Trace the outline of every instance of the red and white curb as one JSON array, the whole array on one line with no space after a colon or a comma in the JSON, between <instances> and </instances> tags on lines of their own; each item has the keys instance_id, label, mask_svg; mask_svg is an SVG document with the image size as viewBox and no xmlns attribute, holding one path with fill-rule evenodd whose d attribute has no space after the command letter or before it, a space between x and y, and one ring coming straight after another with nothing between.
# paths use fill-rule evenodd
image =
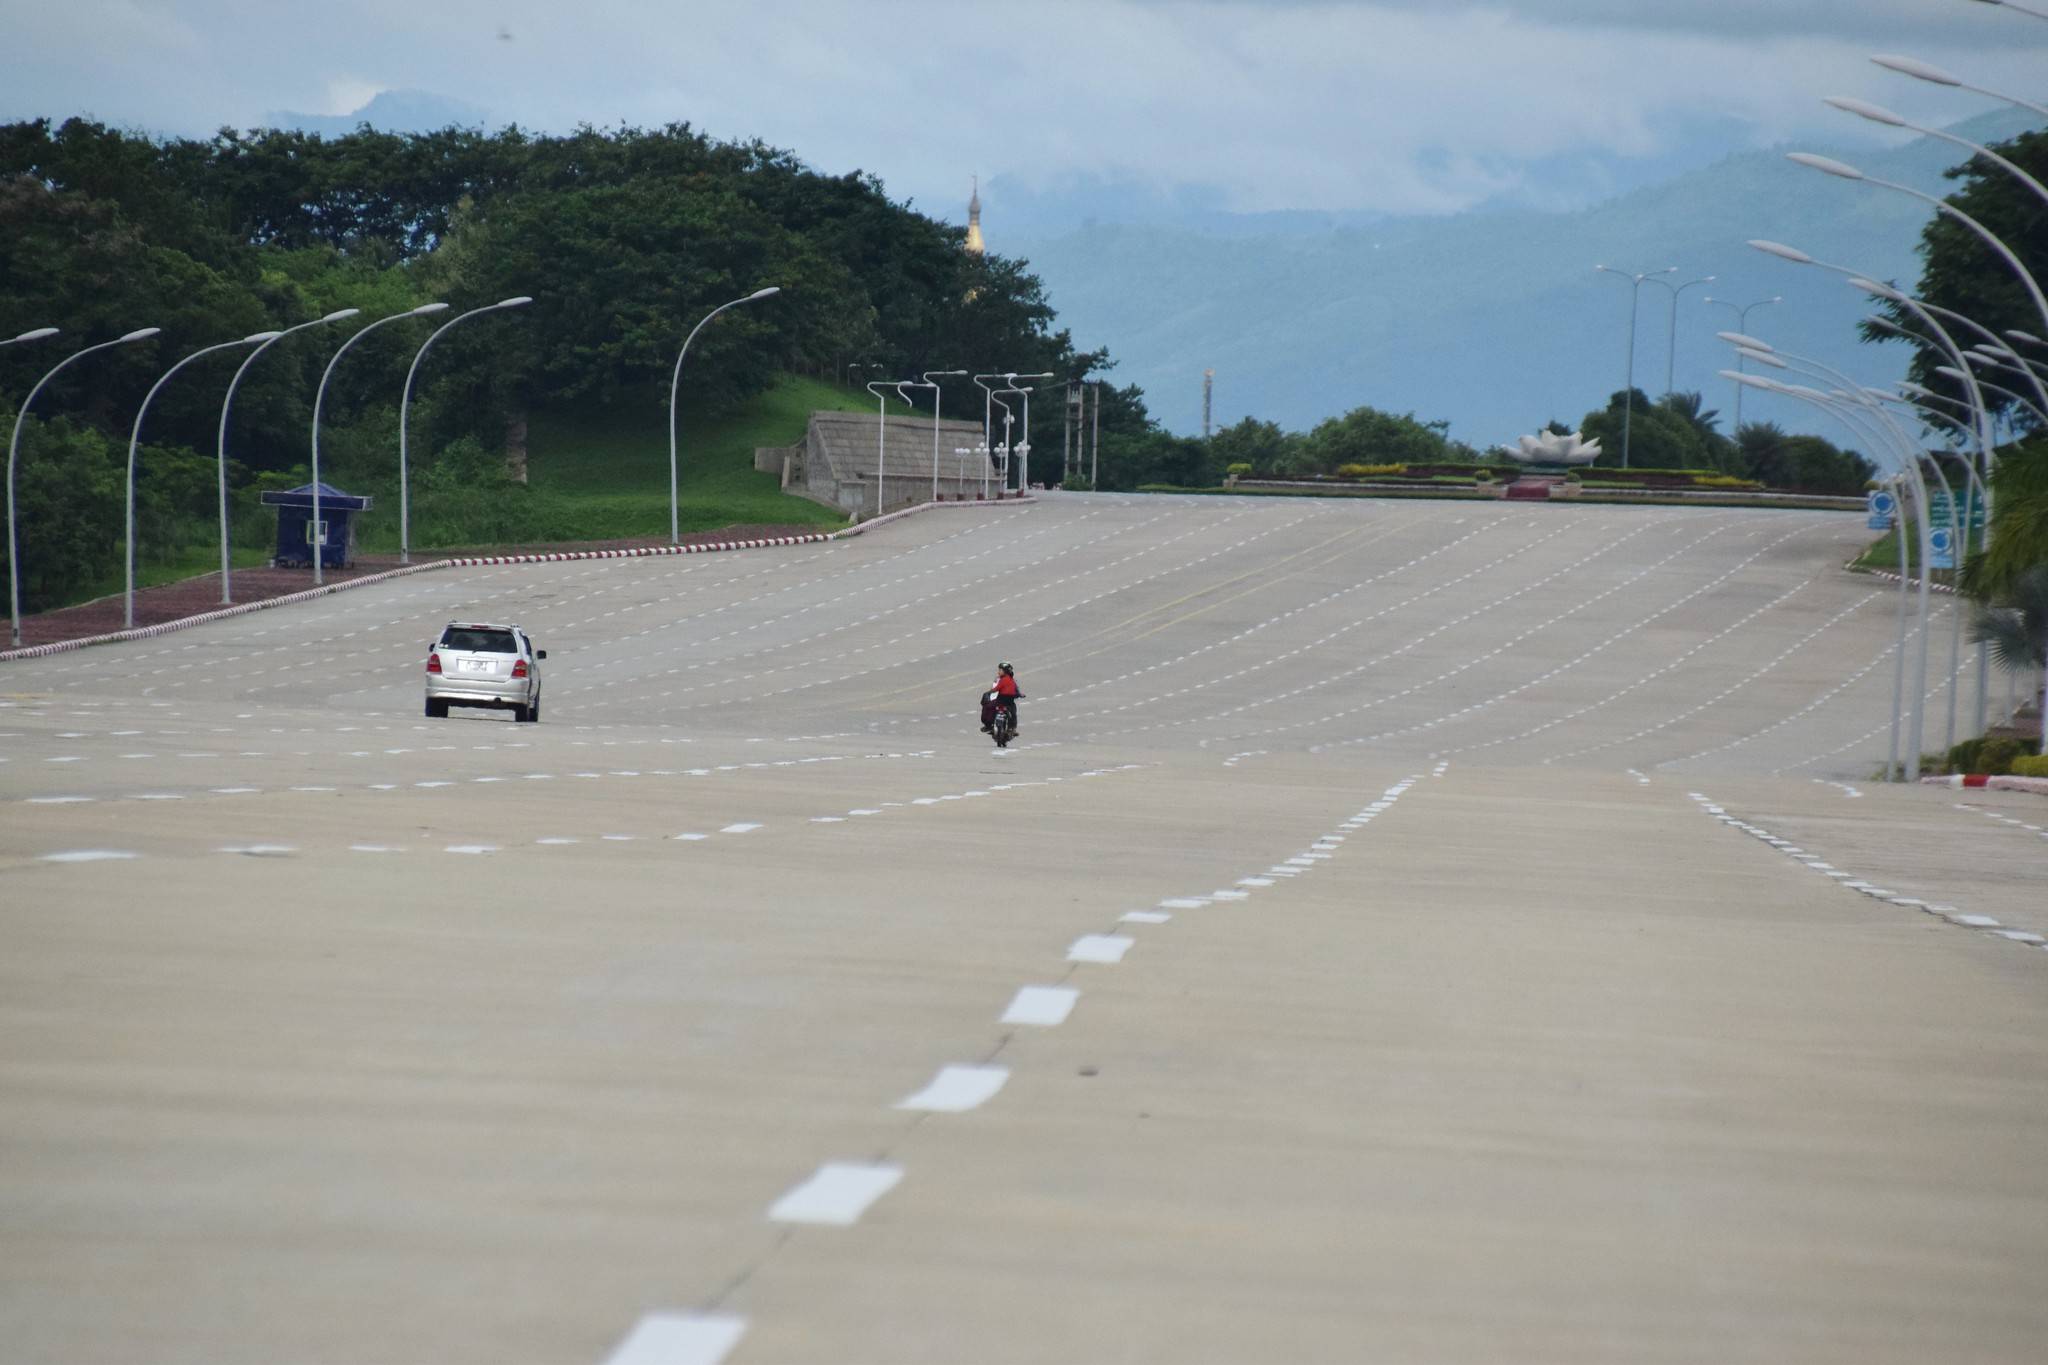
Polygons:
<instances>
[{"instance_id":1,"label":"red and white curb","mask_svg":"<svg viewBox=\"0 0 2048 1365\"><path fill-rule=\"evenodd\" d=\"M1955 905L1931 903L1919 898L1905 896L1858 878L1853 873L1839 869L1787 840L1731 814L1705 794L1694 792L1688 794L1701 810L1723 824L1758 839L1811 870L1872 899L1934 915L1960 927L1976 930L2028 947L2048 948L2048 935L2008 927L1992 916L1965 912Z\"/></svg>"},{"instance_id":2,"label":"red and white curb","mask_svg":"<svg viewBox=\"0 0 2048 1365\"><path fill-rule=\"evenodd\" d=\"M1921 784L1962 788L1978 788L2002 791L2015 791L2048 795L2048 778L2041 778L2007 775L1957 774L1951 775L1921 777Z\"/></svg>"},{"instance_id":3,"label":"red and white curb","mask_svg":"<svg viewBox=\"0 0 2048 1365\"><path fill-rule=\"evenodd\" d=\"M1027 497L977 502L945 502L920 504L835 532L686 545L496 556L458 557L434 560L262 600L225 606L217 610L143 627L2 651L0 661L35 659L96 645L140 640L257 611L306 602L327 595L419 573L443 569L672 556L822 543L861 534L872 528L917 512L935 509L1011 506L1036 500Z\"/></svg>"},{"instance_id":4,"label":"red and white curb","mask_svg":"<svg viewBox=\"0 0 2048 1365\"><path fill-rule=\"evenodd\" d=\"M1850 572L1860 573L1894 583L1902 582L1901 575L1891 571L1876 569L1856 569L1854 560L1844 564L1843 568ZM1951 585L1929 581L1930 591L1955 595L1957 590ZM1903 580L1910 583L1918 583L1917 577Z\"/></svg>"}]
</instances>

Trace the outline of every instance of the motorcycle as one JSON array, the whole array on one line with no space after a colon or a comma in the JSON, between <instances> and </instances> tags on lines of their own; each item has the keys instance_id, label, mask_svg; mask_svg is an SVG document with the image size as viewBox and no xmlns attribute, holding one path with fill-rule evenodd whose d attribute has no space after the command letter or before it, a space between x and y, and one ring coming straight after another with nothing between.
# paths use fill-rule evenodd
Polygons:
<instances>
[{"instance_id":1,"label":"motorcycle","mask_svg":"<svg viewBox=\"0 0 2048 1365\"><path fill-rule=\"evenodd\" d=\"M1014 734L1012 715L1009 707L998 702L993 691L983 695L984 710L993 708L988 729L998 748L1005 748Z\"/></svg>"}]
</instances>

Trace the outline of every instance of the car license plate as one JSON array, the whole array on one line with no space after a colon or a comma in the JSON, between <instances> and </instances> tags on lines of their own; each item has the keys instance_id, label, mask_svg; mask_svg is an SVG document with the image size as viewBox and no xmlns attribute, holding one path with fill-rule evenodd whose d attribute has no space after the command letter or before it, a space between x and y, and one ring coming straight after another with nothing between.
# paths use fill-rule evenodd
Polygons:
<instances>
[{"instance_id":1,"label":"car license plate","mask_svg":"<svg viewBox=\"0 0 2048 1365\"><path fill-rule=\"evenodd\" d=\"M490 673L494 671L493 664L487 660L459 660L459 671L465 673Z\"/></svg>"}]
</instances>

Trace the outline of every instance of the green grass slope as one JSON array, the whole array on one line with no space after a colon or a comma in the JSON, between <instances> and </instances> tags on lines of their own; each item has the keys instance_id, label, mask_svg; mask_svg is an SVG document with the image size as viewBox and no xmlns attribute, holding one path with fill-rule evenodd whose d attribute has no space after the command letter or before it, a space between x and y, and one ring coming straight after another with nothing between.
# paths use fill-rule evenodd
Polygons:
<instances>
[{"instance_id":1,"label":"green grass slope","mask_svg":"<svg viewBox=\"0 0 2048 1365\"><path fill-rule=\"evenodd\" d=\"M481 550L499 546L666 536L669 530L669 455L665 394L630 395L610 405L537 410L528 419L528 486L507 485L486 490L416 490L412 509L414 549ZM844 526L848 520L833 509L780 492L778 475L754 471L754 449L800 443L813 410L872 411L866 396L826 382L786 374L773 388L726 413L709 416L682 406L677 443L679 526L684 533L738 525ZM360 548L375 553L397 548L395 517L376 517L360 534Z\"/></svg>"}]
</instances>

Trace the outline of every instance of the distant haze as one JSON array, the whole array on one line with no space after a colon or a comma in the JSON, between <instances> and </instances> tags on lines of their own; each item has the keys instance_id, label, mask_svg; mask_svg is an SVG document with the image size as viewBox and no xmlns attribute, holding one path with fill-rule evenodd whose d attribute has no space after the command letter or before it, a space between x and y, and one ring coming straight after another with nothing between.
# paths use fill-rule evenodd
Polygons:
<instances>
[{"instance_id":1,"label":"distant haze","mask_svg":"<svg viewBox=\"0 0 2048 1365\"><path fill-rule=\"evenodd\" d=\"M1747 238L1771 238L1883 279L1912 283L1920 272L1914 245L1931 211L1920 202L1795 167L1777 151L1746 153L1578 212L1503 211L1357 221L1304 215L1232 218L1193 205L1178 221L1140 206L1138 226L1114 222L1112 187L1093 226L1046 235L1009 234L1000 183L985 194L984 224L993 248L1029 257L1080 344L1108 343L1120 363L1115 379L1144 387L1151 412L1174 431L1200 430L1202 371L1214 367L1217 424L1252 416L1298 429L1363 402L1451 424L1452 434L1480 447L1510 442L1553 418L1573 424L1624 385L1629 284L1593 269L1602 263L1637 272L1679 265L1678 283L1713 274L1714 283L1686 290L1680 298L1674 384L1732 416L1731 351L1713 333L1736 328L1737 314L1704 300L1786 299L1751 312L1748 330L1786 350L1820 359L1871 385L1903 378L1907 348L1860 344L1854 331L1869 302L1836 275L1775 260L1745 246ZM1948 189L1941 172L1961 159L1954 147L1925 138L1891 152L1817 147L1856 162L1869 173L1937 193ZM1634 379L1652 397L1664 392L1672 294L1651 283L1642 288ZM1744 396L1743 420L1768 420L1846 440L1803 404L1752 391ZM1976 141L1998 140L2032 125L2016 113L1987 115L1960 128Z\"/></svg>"},{"instance_id":2,"label":"distant haze","mask_svg":"<svg viewBox=\"0 0 2048 1365\"><path fill-rule=\"evenodd\" d=\"M985 0L584 0L331 0L317 9L241 0L71 0L10 7L0 58L0 120L85 114L122 126L187 136L278 121L331 133L364 118L386 128L690 124L721 138L766 140L833 174L862 170L931 215L961 222L970 175L982 175L991 249L1035 258L1080 343L1112 347L1176 429L1198 422L1189 375L1216 366L1222 410L1303 423L1359 400L1449 417L1467 440L1503 440L1554 414L1570 421L1621 382L1597 378L1622 290L1580 280L1595 258L1731 272L1733 294L1824 293L1775 322L1839 353L1847 306L1816 282L1748 261L1738 243L1782 219L1816 233L1838 224L1857 263L1910 275L1915 220L1851 187L1789 180L1740 156L1787 144L1836 145L1852 160L1879 157L1908 139L1822 107L1822 95L1858 95L1935 126L1984 113L1987 100L1882 72L1867 57L1902 51L1994 87L2037 94L2048 63L2048 25L1999 6L1947 0L1045 0L1024 9ZM1680 350L1680 387L1709 388L1713 356ZM1662 388L1661 352L1645 338L1646 388ZM1889 373L1881 353L1851 351L1875 376Z\"/></svg>"}]
</instances>

